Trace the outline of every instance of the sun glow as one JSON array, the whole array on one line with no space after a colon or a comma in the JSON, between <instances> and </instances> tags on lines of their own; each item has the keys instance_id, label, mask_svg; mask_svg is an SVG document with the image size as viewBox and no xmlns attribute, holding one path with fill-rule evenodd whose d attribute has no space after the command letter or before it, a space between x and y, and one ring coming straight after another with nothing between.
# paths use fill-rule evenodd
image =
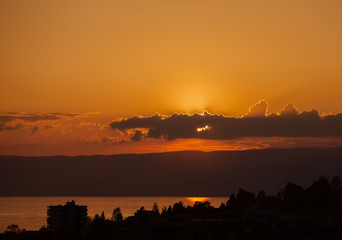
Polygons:
<instances>
[{"instance_id":1,"label":"sun glow","mask_svg":"<svg viewBox=\"0 0 342 240\"><path fill-rule=\"evenodd\" d=\"M191 204L195 204L197 202L204 202L209 200L211 198L207 197L188 197L186 198Z\"/></svg>"},{"instance_id":2,"label":"sun glow","mask_svg":"<svg viewBox=\"0 0 342 240\"><path fill-rule=\"evenodd\" d=\"M200 132L208 130L211 128L210 126L206 125L207 126L197 128L197 132Z\"/></svg>"}]
</instances>

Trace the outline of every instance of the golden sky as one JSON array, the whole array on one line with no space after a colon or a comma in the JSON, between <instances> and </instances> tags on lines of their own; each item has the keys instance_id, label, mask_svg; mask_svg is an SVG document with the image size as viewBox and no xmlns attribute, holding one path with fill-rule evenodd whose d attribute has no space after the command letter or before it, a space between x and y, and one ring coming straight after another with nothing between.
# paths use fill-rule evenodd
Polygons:
<instances>
[{"instance_id":1,"label":"golden sky","mask_svg":"<svg viewBox=\"0 0 342 240\"><path fill-rule=\"evenodd\" d=\"M108 129L101 137L115 138L118 133L107 125L116 118L138 115L151 116L156 113L169 115L175 112L191 113L206 110L212 113L240 117L262 98L268 102L268 112L278 112L292 101L300 111L316 108L320 114L336 114L342 110L341 96L342 92L342 2L338 0L317 1L313 0L244 1L160 0L101 1L37 0L1 0L0 7L0 112L39 114L46 113L80 113L83 117L73 118L62 117L63 129L70 122L70 132L60 132L45 139L39 135L52 130L47 123L37 131L27 128L27 135L23 129L0 131L0 154L39 154L39 148L49 140L56 142L46 154L69 154L64 145L58 146L58 142L75 141L73 154L82 154L83 141L97 135L90 132L81 122L95 124L100 129ZM107 146L106 150L94 147L93 153L115 153L119 151ZM135 151L139 148L145 148L144 143L137 143L125 152ZM169 149L159 147L159 142L154 151ZM2 121L0 128L8 126Z\"/></svg>"}]
</instances>

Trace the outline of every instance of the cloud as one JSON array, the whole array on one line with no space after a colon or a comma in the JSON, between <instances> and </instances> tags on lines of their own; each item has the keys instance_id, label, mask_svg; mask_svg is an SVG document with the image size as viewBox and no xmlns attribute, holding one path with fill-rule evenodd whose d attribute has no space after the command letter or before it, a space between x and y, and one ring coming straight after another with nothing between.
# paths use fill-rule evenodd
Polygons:
<instances>
[{"instance_id":1,"label":"cloud","mask_svg":"<svg viewBox=\"0 0 342 240\"><path fill-rule=\"evenodd\" d=\"M67 117L74 117L74 115L66 114L68 115L63 115L55 113L44 113L38 114L20 113L9 113L5 114L1 114L0 117L0 121L3 122L7 122L17 120L21 120L29 122L32 122L46 120L56 120Z\"/></svg>"},{"instance_id":2,"label":"cloud","mask_svg":"<svg viewBox=\"0 0 342 240\"><path fill-rule=\"evenodd\" d=\"M280 114L283 116L294 116L294 117L298 115L299 111L297 109L294 105L293 103L290 103L287 105L282 109Z\"/></svg>"},{"instance_id":3,"label":"cloud","mask_svg":"<svg viewBox=\"0 0 342 240\"><path fill-rule=\"evenodd\" d=\"M5 122L0 122L0 131L9 130L15 130L20 128L23 126L19 123L17 123L14 125L8 124Z\"/></svg>"},{"instance_id":4,"label":"cloud","mask_svg":"<svg viewBox=\"0 0 342 240\"><path fill-rule=\"evenodd\" d=\"M34 126L32 129L31 135L33 136L39 129L39 126Z\"/></svg>"},{"instance_id":5,"label":"cloud","mask_svg":"<svg viewBox=\"0 0 342 240\"><path fill-rule=\"evenodd\" d=\"M115 120L109 124L114 129L124 132L140 129L145 129L144 133L135 133L131 140L140 140L144 137L147 138L172 140L179 139L193 138L208 139L215 139L219 140L246 137L342 137L342 113L334 115L320 116L317 110L313 109L308 111L299 112L291 102L278 113L274 113L267 115L267 101L261 101L250 108L248 113L239 118L214 114L208 112L189 114L176 113L169 116L165 116L157 114L149 117L135 116L130 118ZM197 129L208 125L208 130L198 132Z\"/></svg>"},{"instance_id":6,"label":"cloud","mask_svg":"<svg viewBox=\"0 0 342 240\"><path fill-rule=\"evenodd\" d=\"M260 100L258 103L249 108L249 111L241 117L265 117L267 113L268 107L267 102L264 100Z\"/></svg>"},{"instance_id":7,"label":"cloud","mask_svg":"<svg viewBox=\"0 0 342 240\"><path fill-rule=\"evenodd\" d=\"M82 136L80 139L81 142L84 142L94 144L114 144L121 143L124 141L121 141L118 137L106 136L101 137L101 136L96 135L92 135L90 136Z\"/></svg>"},{"instance_id":8,"label":"cloud","mask_svg":"<svg viewBox=\"0 0 342 240\"><path fill-rule=\"evenodd\" d=\"M143 135L142 131L138 130L136 130L134 135L132 136L130 140L135 141L141 141L143 136Z\"/></svg>"},{"instance_id":9,"label":"cloud","mask_svg":"<svg viewBox=\"0 0 342 240\"><path fill-rule=\"evenodd\" d=\"M25 124L26 123L38 122L43 121L51 121L64 120L76 118L85 118L90 116L91 115L96 114L100 114L96 112L92 113L39 113L33 114L29 113L11 112L9 113L4 113L0 114L0 131L9 130L14 130L22 128ZM32 136L37 130L39 129L34 129L32 133Z\"/></svg>"}]
</instances>

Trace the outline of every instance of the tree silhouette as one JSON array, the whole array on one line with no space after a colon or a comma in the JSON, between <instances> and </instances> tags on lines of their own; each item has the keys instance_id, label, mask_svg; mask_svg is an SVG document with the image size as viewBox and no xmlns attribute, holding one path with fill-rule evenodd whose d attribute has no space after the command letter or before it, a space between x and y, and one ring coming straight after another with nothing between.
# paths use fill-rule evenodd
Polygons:
<instances>
[{"instance_id":1,"label":"tree silhouette","mask_svg":"<svg viewBox=\"0 0 342 240\"><path fill-rule=\"evenodd\" d=\"M182 201L178 201L180 202L174 204L172 208L173 212L178 213L183 213L185 209L185 207Z\"/></svg>"},{"instance_id":2,"label":"tree silhouette","mask_svg":"<svg viewBox=\"0 0 342 240\"><path fill-rule=\"evenodd\" d=\"M228 208L233 210L242 211L246 209L248 205L249 206L252 206L255 202L255 194L247 191L243 189L240 189L236 197L234 196L236 195L232 194L227 202L227 206Z\"/></svg>"},{"instance_id":3,"label":"tree silhouette","mask_svg":"<svg viewBox=\"0 0 342 240\"><path fill-rule=\"evenodd\" d=\"M101 214L102 215L96 214L94 217L94 222L100 222L103 221L101 222L105 221L105 215L103 211Z\"/></svg>"},{"instance_id":4,"label":"tree silhouette","mask_svg":"<svg viewBox=\"0 0 342 240\"><path fill-rule=\"evenodd\" d=\"M306 189L306 206L310 207L311 208L321 208L326 207L331 205L332 195L332 191L331 186L326 176L321 176L318 181L316 181L310 186Z\"/></svg>"},{"instance_id":5,"label":"tree silhouette","mask_svg":"<svg viewBox=\"0 0 342 240\"><path fill-rule=\"evenodd\" d=\"M302 186L294 184L289 182L285 187L280 193L280 197L282 198L283 204L282 204L285 209L290 210L296 210L301 208L304 202L304 190Z\"/></svg>"},{"instance_id":6,"label":"tree silhouette","mask_svg":"<svg viewBox=\"0 0 342 240\"><path fill-rule=\"evenodd\" d=\"M121 211L122 210L118 207L114 209L112 215L112 220L119 222L122 222L123 221L123 217Z\"/></svg>"},{"instance_id":7,"label":"tree silhouette","mask_svg":"<svg viewBox=\"0 0 342 240\"><path fill-rule=\"evenodd\" d=\"M153 211L157 213L158 215L159 213L159 208L157 203L156 202L153 204L152 211Z\"/></svg>"},{"instance_id":8,"label":"tree silhouette","mask_svg":"<svg viewBox=\"0 0 342 240\"><path fill-rule=\"evenodd\" d=\"M10 224L12 225L9 225L6 229L7 232L14 233L18 233L20 230L19 226L15 224Z\"/></svg>"},{"instance_id":9,"label":"tree silhouette","mask_svg":"<svg viewBox=\"0 0 342 240\"><path fill-rule=\"evenodd\" d=\"M342 193L341 180L338 176L334 176L336 177L333 177L330 183L331 187L332 195L332 206L337 207L338 207L342 206Z\"/></svg>"}]
</instances>

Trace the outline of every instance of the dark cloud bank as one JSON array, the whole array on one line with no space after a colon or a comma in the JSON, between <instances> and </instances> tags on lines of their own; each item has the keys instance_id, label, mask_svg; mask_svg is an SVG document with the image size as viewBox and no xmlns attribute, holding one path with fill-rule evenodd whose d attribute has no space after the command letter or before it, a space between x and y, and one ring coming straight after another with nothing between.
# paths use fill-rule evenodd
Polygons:
<instances>
[{"instance_id":1,"label":"dark cloud bank","mask_svg":"<svg viewBox=\"0 0 342 240\"><path fill-rule=\"evenodd\" d=\"M332 115L320 116L317 110L313 109L309 111L299 112L293 104L289 104L278 113L267 114L267 102L261 101L250 108L248 113L239 118L213 114L207 112L199 113L195 113L191 115L178 113L167 116L157 114L149 117L145 117L135 116L130 118L113 121L110 126L114 129L124 132L128 130L135 130L132 140L140 140L144 137L149 138L173 140L181 138L224 139L230 139L242 137L338 137L342 137L342 113ZM207 125L211 128L207 130L198 132L196 129ZM146 129L146 133L142 134L141 129Z\"/></svg>"}]
</instances>

